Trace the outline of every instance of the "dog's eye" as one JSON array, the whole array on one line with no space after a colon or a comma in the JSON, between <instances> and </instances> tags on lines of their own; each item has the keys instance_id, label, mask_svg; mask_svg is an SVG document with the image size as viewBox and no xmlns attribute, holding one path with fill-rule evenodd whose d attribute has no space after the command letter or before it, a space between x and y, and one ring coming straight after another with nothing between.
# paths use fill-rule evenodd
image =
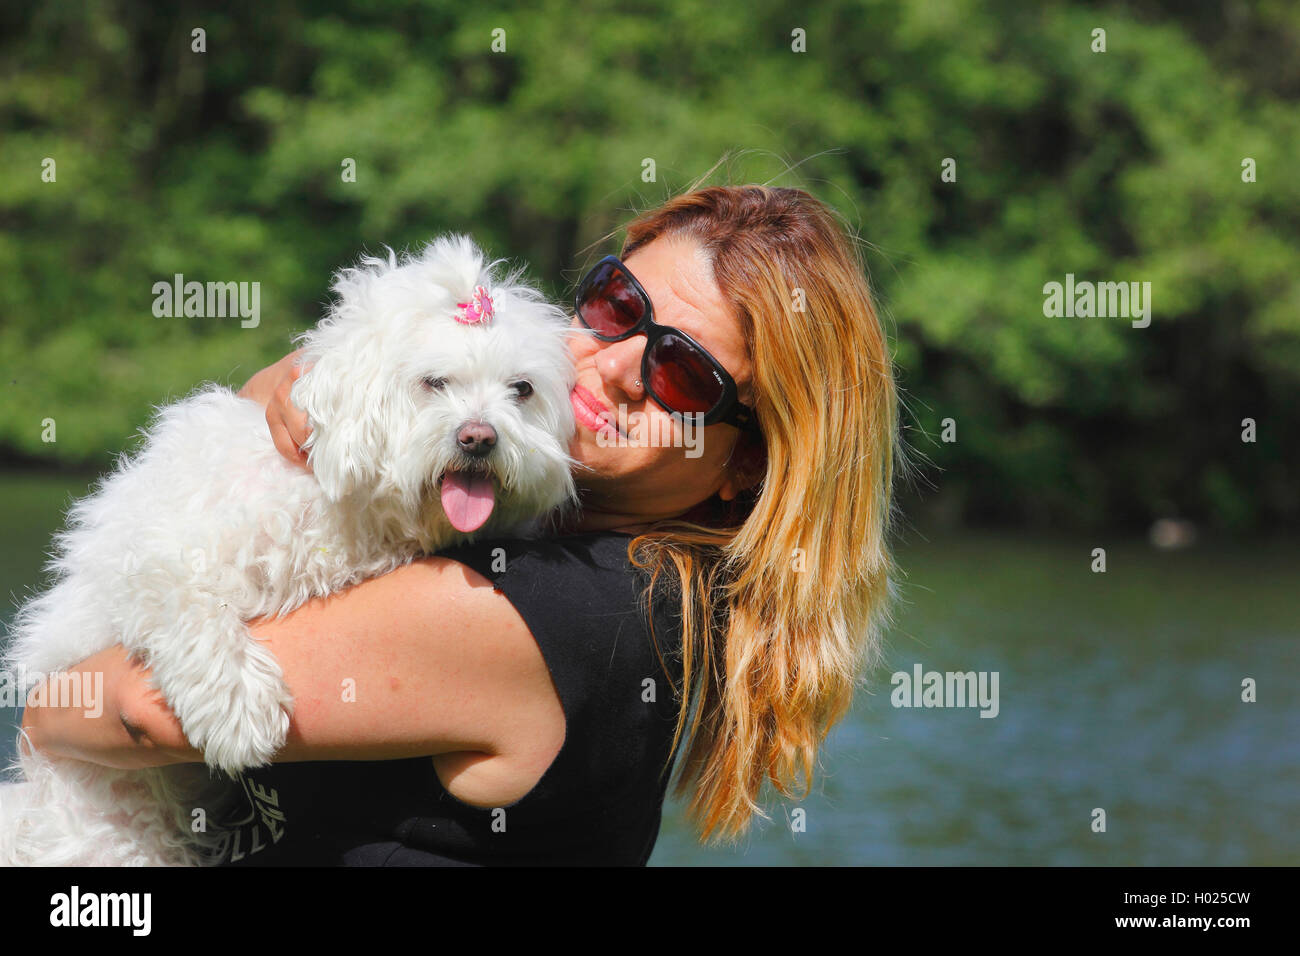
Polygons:
<instances>
[{"instance_id":1,"label":"dog's eye","mask_svg":"<svg viewBox=\"0 0 1300 956\"><path fill-rule=\"evenodd\" d=\"M423 386L430 391L440 391L446 386L447 382L446 378L440 377L426 376L422 382Z\"/></svg>"},{"instance_id":2,"label":"dog's eye","mask_svg":"<svg viewBox=\"0 0 1300 956\"><path fill-rule=\"evenodd\" d=\"M525 399L533 393L533 387L530 382L524 380L521 380L511 383L511 388L515 390L519 399Z\"/></svg>"}]
</instances>

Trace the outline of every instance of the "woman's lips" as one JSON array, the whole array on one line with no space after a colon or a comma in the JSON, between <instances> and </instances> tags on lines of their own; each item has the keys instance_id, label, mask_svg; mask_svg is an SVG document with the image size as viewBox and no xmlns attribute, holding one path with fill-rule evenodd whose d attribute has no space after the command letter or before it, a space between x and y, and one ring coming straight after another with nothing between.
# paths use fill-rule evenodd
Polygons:
<instances>
[{"instance_id":1,"label":"woman's lips","mask_svg":"<svg viewBox=\"0 0 1300 956\"><path fill-rule=\"evenodd\" d=\"M611 437L622 434L616 423L616 416L600 402L591 392L576 384L571 393L571 403L578 421L590 430L597 433L604 432Z\"/></svg>"}]
</instances>

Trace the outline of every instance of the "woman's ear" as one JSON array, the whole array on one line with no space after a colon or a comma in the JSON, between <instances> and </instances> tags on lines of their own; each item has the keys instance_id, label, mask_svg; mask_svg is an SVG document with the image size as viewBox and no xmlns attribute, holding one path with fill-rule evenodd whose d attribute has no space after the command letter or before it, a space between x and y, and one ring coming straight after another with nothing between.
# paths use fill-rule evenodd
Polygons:
<instances>
[{"instance_id":1,"label":"woman's ear","mask_svg":"<svg viewBox=\"0 0 1300 956\"><path fill-rule=\"evenodd\" d=\"M765 477L767 462L766 447L760 436L753 432L743 432L738 438L726 465L726 477L718 492L718 496L724 501L732 501L742 493L754 489Z\"/></svg>"}]
</instances>

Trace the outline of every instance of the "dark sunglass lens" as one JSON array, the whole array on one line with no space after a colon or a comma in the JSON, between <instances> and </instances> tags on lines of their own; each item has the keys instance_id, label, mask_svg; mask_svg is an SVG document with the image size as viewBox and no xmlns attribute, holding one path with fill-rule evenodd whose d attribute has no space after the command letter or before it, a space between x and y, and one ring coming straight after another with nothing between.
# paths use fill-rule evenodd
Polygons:
<instances>
[{"instance_id":1,"label":"dark sunglass lens","mask_svg":"<svg viewBox=\"0 0 1300 956\"><path fill-rule=\"evenodd\" d=\"M579 297L580 318L591 329L602 335L620 335L634 327L641 317L643 310L643 302L640 295L620 270L610 264L599 268L595 274L584 284Z\"/></svg>"},{"instance_id":2,"label":"dark sunglass lens","mask_svg":"<svg viewBox=\"0 0 1300 956\"><path fill-rule=\"evenodd\" d=\"M724 383L709 358L691 343L679 336L668 333L658 339L650 349L649 360L651 390L669 410L684 413L707 413L723 399Z\"/></svg>"}]
</instances>

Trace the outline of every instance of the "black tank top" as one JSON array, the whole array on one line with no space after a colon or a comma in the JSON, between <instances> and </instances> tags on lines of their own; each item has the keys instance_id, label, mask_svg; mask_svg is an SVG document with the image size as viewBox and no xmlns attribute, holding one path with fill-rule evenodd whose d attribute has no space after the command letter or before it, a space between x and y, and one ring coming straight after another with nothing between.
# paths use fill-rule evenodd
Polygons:
<instances>
[{"instance_id":1,"label":"black tank top","mask_svg":"<svg viewBox=\"0 0 1300 956\"><path fill-rule=\"evenodd\" d=\"M215 824L223 835L222 865L395 866L472 865L645 865L657 838L668 779L665 769L678 712L672 688L681 684L680 609L658 593L650 606L663 669L638 601L648 577L626 560L629 535L598 531L540 540L516 539L487 540L439 552L485 576L512 603L538 643L557 689L567 725L562 749L533 790L516 803L497 808L475 808L456 799L441 786L430 757L386 761L282 763L246 772L240 781L244 794Z\"/></svg>"}]
</instances>

